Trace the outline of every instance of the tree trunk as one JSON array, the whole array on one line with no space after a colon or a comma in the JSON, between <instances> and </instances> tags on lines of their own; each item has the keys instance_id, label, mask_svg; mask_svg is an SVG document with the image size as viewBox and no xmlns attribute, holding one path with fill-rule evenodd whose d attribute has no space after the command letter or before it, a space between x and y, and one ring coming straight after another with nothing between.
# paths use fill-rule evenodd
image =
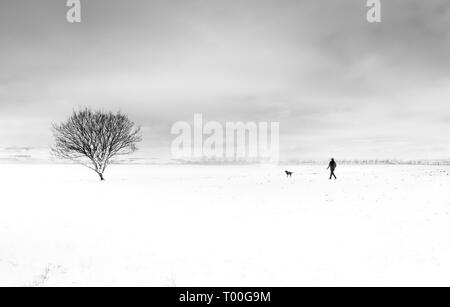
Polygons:
<instances>
[{"instance_id":1,"label":"tree trunk","mask_svg":"<svg viewBox=\"0 0 450 307\"><path fill-rule=\"evenodd\" d=\"M99 177L100 177L101 181L105 181L105 180L102 173L98 173Z\"/></svg>"}]
</instances>

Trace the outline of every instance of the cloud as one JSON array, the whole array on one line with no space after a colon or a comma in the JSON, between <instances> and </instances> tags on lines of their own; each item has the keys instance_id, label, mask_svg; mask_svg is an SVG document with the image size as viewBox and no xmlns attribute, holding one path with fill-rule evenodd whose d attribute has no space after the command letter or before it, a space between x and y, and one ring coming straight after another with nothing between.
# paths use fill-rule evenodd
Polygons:
<instances>
[{"instance_id":1,"label":"cloud","mask_svg":"<svg viewBox=\"0 0 450 307\"><path fill-rule=\"evenodd\" d=\"M208 119L224 121L253 120L281 121L282 149L285 155L306 157L327 156L333 150L345 157L361 156L418 157L445 154L447 137L429 138L448 128L449 121L439 119L450 115L448 88L450 67L450 4L445 0L383 1L383 23L374 25L367 23L365 1L293 0L202 1L198 0L150 1L134 0L130 3L116 0L83 1L83 22L76 26L65 21L65 2L16 0L0 2L0 36L3 42L0 57L0 145L48 145L52 137L47 131L51 122L63 120L74 109L84 106L125 111L145 128L145 149L168 153L171 139L170 126L173 121L192 119L194 113L202 112ZM411 133L419 125L421 130ZM438 153L432 148L442 148Z\"/></svg>"}]
</instances>

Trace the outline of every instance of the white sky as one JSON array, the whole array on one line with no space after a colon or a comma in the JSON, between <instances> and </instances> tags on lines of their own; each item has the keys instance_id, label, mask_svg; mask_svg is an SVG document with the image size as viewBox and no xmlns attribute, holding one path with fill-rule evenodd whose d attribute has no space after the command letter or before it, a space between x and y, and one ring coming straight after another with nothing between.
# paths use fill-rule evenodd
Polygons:
<instances>
[{"instance_id":1,"label":"white sky","mask_svg":"<svg viewBox=\"0 0 450 307\"><path fill-rule=\"evenodd\" d=\"M429 159L450 157L450 4L448 0L383 0L383 23L367 24L365 0L145 0L82 0L83 23L67 24L65 0L1 0L0 7L0 147L23 146L48 146L52 142L49 128L52 122L62 121L75 109L81 106L125 111L144 128L144 141L141 146L149 155L164 156L170 154L170 126L178 120L192 121L194 113L203 113L206 119L221 121L279 121L281 125L281 149L283 158L326 158L332 156L342 159L369 158Z\"/></svg>"}]
</instances>

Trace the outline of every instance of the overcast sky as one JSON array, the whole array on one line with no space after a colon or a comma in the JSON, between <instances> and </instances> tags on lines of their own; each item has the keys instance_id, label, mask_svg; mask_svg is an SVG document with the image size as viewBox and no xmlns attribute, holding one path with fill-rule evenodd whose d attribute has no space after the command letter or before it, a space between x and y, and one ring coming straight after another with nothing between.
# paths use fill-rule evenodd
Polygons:
<instances>
[{"instance_id":1,"label":"overcast sky","mask_svg":"<svg viewBox=\"0 0 450 307\"><path fill-rule=\"evenodd\" d=\"M229 121L279 121L281 125L281 149L283 158L321 159L333 156L341 159L366 158L432 159L450 157L450 2L446 0L382 0L382 24L369 24L366 20L366 0L86 0L82 1L82 24L67 24L65 0L0 0L0 147L51 145L50 123L62 121L75 109L82 106L124 111L144 128L143 152L156 156L169 156L171 139L170 129L173 122L181 120L192 121L194 113L203 113L206 120Z\"/></svg>"}]
</instances>

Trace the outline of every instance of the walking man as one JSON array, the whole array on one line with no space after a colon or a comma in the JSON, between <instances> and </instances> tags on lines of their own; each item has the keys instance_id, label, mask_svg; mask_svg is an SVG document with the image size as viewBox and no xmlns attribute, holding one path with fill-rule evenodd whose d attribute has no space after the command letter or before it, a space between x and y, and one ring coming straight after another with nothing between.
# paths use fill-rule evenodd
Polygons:
<instances>
[{"instance_id":1,"label":"walking man","mask_svg":"<svg viewBox=\"0 0 450 307\"><path fill-rule=\"evenodd\" d=\"M330 169L331 172L329 180L330 178L330 180L334 177L335 181L337 178L334 172L337 166L336 162L335 162L334 158L332 158L327 169Z\"/></svg>"}]
</instances>

